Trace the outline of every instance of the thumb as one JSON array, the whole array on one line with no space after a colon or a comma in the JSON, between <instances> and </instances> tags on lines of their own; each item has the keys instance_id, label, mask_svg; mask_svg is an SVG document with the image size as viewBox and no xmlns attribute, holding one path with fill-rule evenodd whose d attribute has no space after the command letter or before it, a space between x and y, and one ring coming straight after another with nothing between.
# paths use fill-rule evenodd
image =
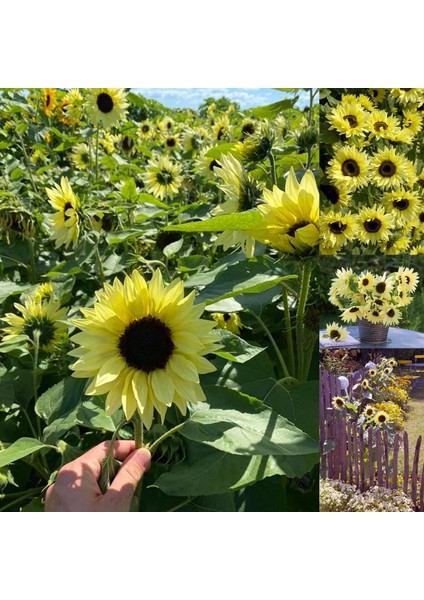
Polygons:
<instances>
[{"instance_id":1,"label":"thumb","mask_svg":"<svg viewBox=\"0 0 424 600\"><path fill-rule=\"evenodd\" d=\"M135 451L126 458L104 497L104 499L110 500L116 510L129 510L130 504L137 487L144 474L150 468L151 454L147 449L143 448Z\"/></svg>"}]
</instances>

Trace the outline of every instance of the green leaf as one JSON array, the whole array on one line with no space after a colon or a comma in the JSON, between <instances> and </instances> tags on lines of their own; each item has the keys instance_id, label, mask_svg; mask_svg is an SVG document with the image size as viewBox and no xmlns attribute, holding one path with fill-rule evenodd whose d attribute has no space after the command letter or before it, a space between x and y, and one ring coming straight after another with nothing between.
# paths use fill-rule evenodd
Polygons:
<instances>
[{"instance_id":1,"label":"green leaf","mask_svg":"<svg viewBox=\"0 0 424 600\"><path fill-rule=\"evenodd\" d=\"M51 446L45 444L36 439L23 437L12 444L5 449L0 451L0 468L10 464L35 452L44 448L51 448Z\"/></svg>"},{"instance_id":2,"label":"green leaf","mask_svg":"<svg viewBox=\"0 0 424 600\"><path fill-rule=\"evenodd\" d=\"M273 287L284 281L297 278L297 275L280 275L270 272L270 268L261 260L252 259L247 261L243 261L234 265L230 265L216 272L214 280L203 289L196 299L196 302L206 302L206 304L211 304L227 298L232 298L244 294L260 293ZM198 280L195 278L186 281L186 286L189 287Z\"/></svg>"},{"instance_id":3,"label":"green leaf","mask_svg":"<svg viewBox=\"0 0 424 600\"><path fill-rule=\"evenodd\" d=\"M220 336L220 342L224 347L214 353L228 360L240 363L243 363L248 361L261 352L263 352L266 348L251 345L240 337L226 330L218 329L217 331Z\"/></svg>"},{"instance_id":4,"label":"green leaf","mask_svg":"<svg viewBox=\"0 0 424 600\"><path fill-rule=\"evenodd\" d=\"M219 159L223 153L224 154L230 153L234 146L234 144L232 143L224 143L211 148L206 154L206 156L212 158Z\"/></svg>"},{"instance_id":5,"label":"green leaf","mask_svg":"<svg viewBox=\"0 0 424 600\"><path fill-rule=\"evenodd\" d=\"M127 179L121 190L121 194L124 199L132 202L136 202L138 198L138 196L135 182L133 178L128 178L130 179Z\"/></svg>"},{"instance_id":6,"label":"green leaf","mask_svg":"<svg viewBox=\"0 0 424 600\"><path fill-rule=\"evenodd\" d=\"M280 384L276 383L266 396L264 400L266 404L281 415L287 418L298 427L310 435L313 439L318 440L319 436L318 424L319 422L319 381L310 381L305 383L299 384L288 388Z\"/></svg>"},{"instance_id":7,"label":"green leaf","mask_svg":"<svg viewBox=\"0 0 424 600\"><path fill-rule=\"evenodd\" d=\"M164 255L169 258L178 253L179 251L182 247L184 242L184 238L180 238L180 239L167 245L163 250Z\"/></svg>"},{"instance_id":8,"label":"green leaf","mask_svg":"<svg viewBox=\"0 0 424 600\"><path fill-rule=\"evenodd\" d=\"M317 461L316 455L294 456L287 457L283 456L276 457L268 456L239 456L222 452L206 445L190 442L187 446L186 461L175 466L167 473L161 475L153 484L167 494L174 496L191 496L221 494L240 489L271 476L285 474L289 477L300 477L309 472Z\"/></svg>"},{"instance_id":9,"label":"green leaf","mask_svg":"<svg viewBox=\"0 0 424 600\"><path fill-rule=\"evenodd\" d=\"M251 109L252 114L260 119L273 119L278 116L282 112L293 107L296 102L298 98L296 97L294 98L286 99L264 106Z\"/></svg>"},{"instance_id":10,"label":"green leaf","mask_svg":"<svg viewBox=\"0 0 424 600\"><path fill-rule=\"evenodd\" d=\"M112 233L109 233L107 237L108 243L112 245L140 237L144 234L143 230L130 229L126 230L116 231Z\"/></svg>"},{"instance_id":11,"label":"green leaf","mask_svg":"<svg viewBox=\"0 0 424 600\"><path fill-rule=\"evenodd\" d=\"M30 284L26 285L22 285L11 282L6 281L2 281L0 284L0 303L4 301L8 296L15 294L20 294L27 291L31 286Z\"/></svg>"},{"instance_id":12,"label":"green leaf","mask_svg":"<svg viewBox=\"0 0 424 600\"><path fill-rule=\"evenodd\" d=\"M164 228L166 230L192 232L208 232L231 231L244 231L249 230L260 225L262 218L261 214L256 210L245 211L245 212L212 217L201 221L192 222L176 225L172 224Z\"/></svg>"},{"instance_id":13,"label":"green leaf","mask_svg":"<svg viewBox=\"0 0 424 600\"><path fill-rule=\"evenodd\" d=\"M91 429L99 429L114 432L116 428L116 425L114 421L111 417L106 415L104 408L104 401L100 398L95 398L85 401L79 408L77 416L78 424Z\"/></svg>"},{"instance_id":14,"label":"green leaf","mask_svg":"<svg viewBox=\"0 0 424 600\"><path fill-rule=\"evenodd\" d=\"M295 456L318 453L318 444L286 419L271 410L266 410L256 414L246 414L233 410L209 409L195 411L180 431L181 435L191 440L212 446L221 451L239 455L254 455Z\"/></svg>"},{"instance_id":15,"label":"green leaf","mask_svg":"<svg viewBox=\"0 0 424 600\"><path fill-rule=\"evenodd\" d=\"M165 203L161 201L154 196L150 194L142 192L138 196L138 203L146 203L151 204L164 209L167 210L169 206Z\"/></svg>"},{"instance_id":16,"label":"green leaf","mask_svg":"<svg viewBox=\"0 0 424 600\"><path fill-rule=\"evenodd\" d=\"M55 420L66 415L75 409L79 405L84 394L84 389L86 385L86 380L68 377L50 388L40 395L36 403L35 408L36 414L49 424Z\"/></svg>"}]
</instances>

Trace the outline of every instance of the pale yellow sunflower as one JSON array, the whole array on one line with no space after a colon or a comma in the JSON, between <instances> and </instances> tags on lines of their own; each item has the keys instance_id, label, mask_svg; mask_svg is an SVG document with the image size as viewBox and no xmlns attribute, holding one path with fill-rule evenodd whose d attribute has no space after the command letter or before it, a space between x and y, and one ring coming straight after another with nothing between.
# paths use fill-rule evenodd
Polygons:
<instances>
[{"instance_id":1,"label":"pale yellow sunflower","mask_svg":"<svg viewBox=\"0 0 424 600\"><path fill-rule=\"evenodd\" d=\"M263 218L262 223L251 234L260 241L289 254L305 255L313 253L319 242L319 194L315 178L312 171L308 170L303 176L299 184L292 168L288 176L284 193L275 185L272 191L264 189L264 196L265 204L259 206L258 208Z\"/></svg>"},{"instance_id":2,"label":"pale yellow sunflower","mask_svg":"<svg viewBox=\"0 0 424 600\"><path fill-rule=\"evenodd\" d=\"M47 117L51 117L53 114L57 106L57 102L56 98L57 94L57 90L53 88L44 88L43 90L41 102L42 109L44 113Z\"/></svg>"},{"instance_id":3,"label":"pale yellow sunflower","mask_svg":"<svg viewBox=\"0 0 424 600\"><path fill-rule=\"evenodd\" d=\"M331 182L336 186L342 184L350 191L354 191L361 188L367 184L369 180L369 162L368 155L364 152L352 146L337 147L334 157L329 162L327 170L327 174Z\"/></svg>"},{"instance_id":4,"label":"pale yellow sunflower","mask_svg":"<svg viewBox=\"0 0 424 600\"><path fill-rule=\"evenodd\" d=\"M89 91L86 103L86 107L90 121L95 126L101 125L107 129L121 121L125 118L128 105L124 89L116 88L94 88Z\"/></svg>"},{"instance_id":5,"label":"pale yellow sunflower","mask_svg":"<svg viewBox=\"0 0 424 600\"><path fill-rule=\"evenodd\" d=\"M220 348L217 344L218 334L212 330L216 325L213 321L201 319L205 304L194 305L195 291L184 297L184 283L177 279L165 287L160 271L156 270L150 282L146 282L136 269L122 283L116 278L112 285L106 283L101 291L96 293L97 299L92 308L81 309L85 318L72 321L82 331L71 338L79 347L70 353L79 359L71 366L77 378L91 378L91 382L86 391L87 395L106 395L106 413L111 416L121 405L128 421L137 410L144 424L148 430L152 425L155 409L163 422L168 408L175 404L182 414L186 413L187 404L206 400L199 382L199 375L215 371L215 367L204 356Z\"/></svg>"},{"instance_id":6,"label":"pale yellow sunflower","mask_svg":"<svg viewBox=\"0 0 424 600\"><path fill-rule=\"evenodd\" d=\"M227 196L227 200L210 211L213 216L238 213L253 209L261 196L262 191L255 180L248 175L243 166L232 154L227 154L220 157L220 165L214 168L215 174L221 178L223 182L219 186ZM247 257L252 257L254 252L255 244L254 237L247 231L223 231L218 237L215 243L217 245L222 245L225 251L234 246L240 246Z\"/></svg>"},{"instance_id":7,"label":"pale yellow sunflower","mask_svg":"<svg viewBox=\"0 0 424 600\"><path fill-rule=\"evenodd\" d=\"M347 102L343 101L331 110L331 111L326 117L330 124L330 129L335 129L339 134L343 134L348 138L352 136L364 136L366 131L367 119L367 114L360 103L351 101Z\"/></svg>"},{"instance_id":8,"label":"pale yellow sunflower","mask_svg":"<svg viewBox=\"0 0 424 600\"><path fill-rule=\"evenodd\" d=\"M413 164L404 156L391 147L387 147L380 150L373 155L370 160L370 177L373 183L378 187L382 189L387 189L398 188L408 183L415 178L415 169Z\"/></svg>"},{"instance_id":9,"label":"pale yellow sunflower","mask_svg":"<svg viewBox=\"0 0 424 600\"><path fill-rule=\"evenodd\" d=\"M66 177L62 177L60 187L56 183L54 188L45 188L49 198L49 202L57 212L47 216L47 223L51 232L52 239L55 240L55 248L65 245L67 249L71 243L75 247L78 240L80 226L79 209L79 202L78 197L74 194L69 181Z\"/></svg>"},{"instance_id":10,"label":"pale yellow sunflower","mask_svg":"<svg viewBox=\"0 0 424 600\"><path fill-rule=\"evenodd\" d=\"M145 173L141 176L147 188L147 191L161 199L167 197L171 197L178 192L183 180L180 174L182 169L181 165L173 162L166 156L158 156L153 158L148 162L148 166Z\"/></svg>"},{"instance_id":11,"label":"pale yellow sunflower","mask_svg":"<svg viewBox=\"0 0 424 600\"><path fill-rule=\"evenodd\" d=\"M359 239L366 244L375 243L388 240L395 225L395 221L393 215L385 212L384 208L380 206L375 205L371 208L364 208L359 211L357 218L357 228Z\"/></svg>"},{"instance_id":12,"label":"pale yellow sunflower","mask_svg":"<svg viewBox=\"0 0 424 600\"><path fill-rule=\"evenodd\" d=\"M27 297L23 305L15 302L14 307L21 315L13 313L6 313L6 316L0 319L7 323L8 327L3 328L3 341L9 341L20 335L26 335L31 343L37 345L43 350L47 352L52 352L64 334L67 330L67 325L62 321L66 318L67 308L61 308L59 302L52 299L46 300L38 296L36 297Z\"/></svg>"}]
</instances>

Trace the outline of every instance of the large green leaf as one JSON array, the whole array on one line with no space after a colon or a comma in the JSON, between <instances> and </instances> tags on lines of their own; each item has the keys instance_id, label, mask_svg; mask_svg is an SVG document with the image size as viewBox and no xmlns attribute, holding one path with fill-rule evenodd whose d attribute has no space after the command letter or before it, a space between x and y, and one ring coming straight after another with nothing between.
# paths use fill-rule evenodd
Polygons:
<instances>
[{"instance_id":1,"label":"large green leaf","mask_svg":"<svg viewBox=\"0 0 424 600\"><path fill-rule=\"evenodd\" d=\"M186 460L182 463L175 466L167 473L161 475L154 484L167 494L175 496L191 496L221 494L237 490L274 475L281 475L285 474L289 477L300 477L311 470L317 460L317 456L313 455L282 457L262 456L239 456L226 453L205 445L190 442L188 446Z\"/></svg>"},{"instance_id":2,"label":"large green leaf","mask_svg":"<svg viewBox=\"0 0 424 600\"><path fill-rule=\"evenodd\" d=\"M319 381L310 381L305 383L288 387L277 383L271 389L264 399L264 402L274 410L288 419L316 440L320 439L318 426L319 420Z\"/></svg>"},{"instance_id":3,"label":"large green leaf","mask_svg":"<svg viewBox=\"0 0 424 600\"><path fill-rule=\"evenodd\" d=\"M20 294L28 290L31 286L30 284L26 285L17 284L12 282L6 281L0 281L0 303L4 301L7 297L13 294Z\"/></svg>"},{"instance_id":4,"label":"large green leaf","mask_svg":"<svg viewBox=\"0 0 424 600\"><path fill-rule=\"evenodd\" d=\"M78 424L91 429L99 429L114 432L116 428L116 425L114 421L111 417L106 415L104 407L104 401L100 398L95 397L89 400L84 401L79 408L77 416Z\"/></svg>"},{"instance_id":5,"label":"large green leaf","mask_svg":"<svg viewBox=\"0 0 424 600\"><path fill-rule=\"evenodd\" d=\"M171 224L164 229L166 230L189 232L208 232L231 231L245 231L259 226L262 220L261 214L256 210L245 211L245 212L223 215L209 218L204 220L180 224Z\"/></svg>"},{"instance_id":6,"label":"large green leaf","mask_svg":"<svg viewBox=\"0 0 424 600\"><path fill-rule=\"evenodd\" d=\"M240 337L224 329L218 329L217 331L220 336L220 342L223 347L214 353L228 360L240 363L243 363L248 361L261 352L263 352L266 348L251 345Z\"/></svg>"},{"instance_id":7,"label":"large green leaf","mask_svg":"<svg viewBox=\"0 0 424 600\"><path fill-rule=\"evenodd\" d=\"M68 377L53 386L40 395L36 403L35 408L36 414L49 424L55 420L66 415L75 409L81 401L86 384L86 380Z\"/></svg>"},{"instance_id":8,"label":"large green leaf","mask_svg":"<svg viewBox=\"0 0 424 600\"><path fill-rule=\"evenodd\" d=\"M273 119L277 116L283 111L293 107L296 102L298 98L297 96L289 99L284 99L280 101L261 107L251 109L252 114L260 119Z\"/></svg>"},{"instance_id":9,"label":"large green leaf","mask_svg":"<svg viewBox=\"0 0 424 600\"><path fill-rule=\"evenodd\" d=\"M210 409L195 411L181 430L181 435L193 441L210 445L224 452L240 455L259 455L292 456L318 453L317 443L287 420L271 410L266 410L256 414L247 414L234 410Z\"/></svg>"},{"instance_id":10,"label":"large green leaf","mask_svg":"<svg viewBox=\"0 0 424 600\"><path fill-rule=\"evenodd\" d=\"M0 468L10 464L35 452L44 448L52 448L52 446L43 443L36 439L23 437L12 444L5 449L0 451Z\"/></svg>"},{"instance_id":11,"label":"large green leaf","mask_svg":"<svg viewBox=\"0 0 424 600\"><path fill-rule=\"evenodd\" d=\"M284 281L297 278L297 275L280 274L276 271L272 272L271 268L262 260L251 259L243 261L233 265L229 265L222 269L216 270L214 280L203 288L197 298L195 302L206 302L206 304L211 304L224 299L238 296L244 294L261 293L279 284ZM197 285L198 278L193 277L185 283L188 286Z\"/></svg>"}]
</instances>

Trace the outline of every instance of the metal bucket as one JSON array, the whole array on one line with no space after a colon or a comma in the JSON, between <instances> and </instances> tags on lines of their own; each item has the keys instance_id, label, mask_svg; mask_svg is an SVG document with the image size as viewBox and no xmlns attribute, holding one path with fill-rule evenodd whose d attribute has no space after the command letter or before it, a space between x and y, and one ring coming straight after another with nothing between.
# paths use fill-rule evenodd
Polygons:
<instances>
[{"instance_id":1,"label":"metal bucket","mask_svg":"<svg viewBox=\"0 0 424 600\"><path fill-rule=\"evenodd\" d=\"M366 320L362 319L358 319L359 338L361 343L372 343L374 344L383 343L387 341L389 326L384 325L381 323L372 323Z\"/></svg>"}]
</instances>

